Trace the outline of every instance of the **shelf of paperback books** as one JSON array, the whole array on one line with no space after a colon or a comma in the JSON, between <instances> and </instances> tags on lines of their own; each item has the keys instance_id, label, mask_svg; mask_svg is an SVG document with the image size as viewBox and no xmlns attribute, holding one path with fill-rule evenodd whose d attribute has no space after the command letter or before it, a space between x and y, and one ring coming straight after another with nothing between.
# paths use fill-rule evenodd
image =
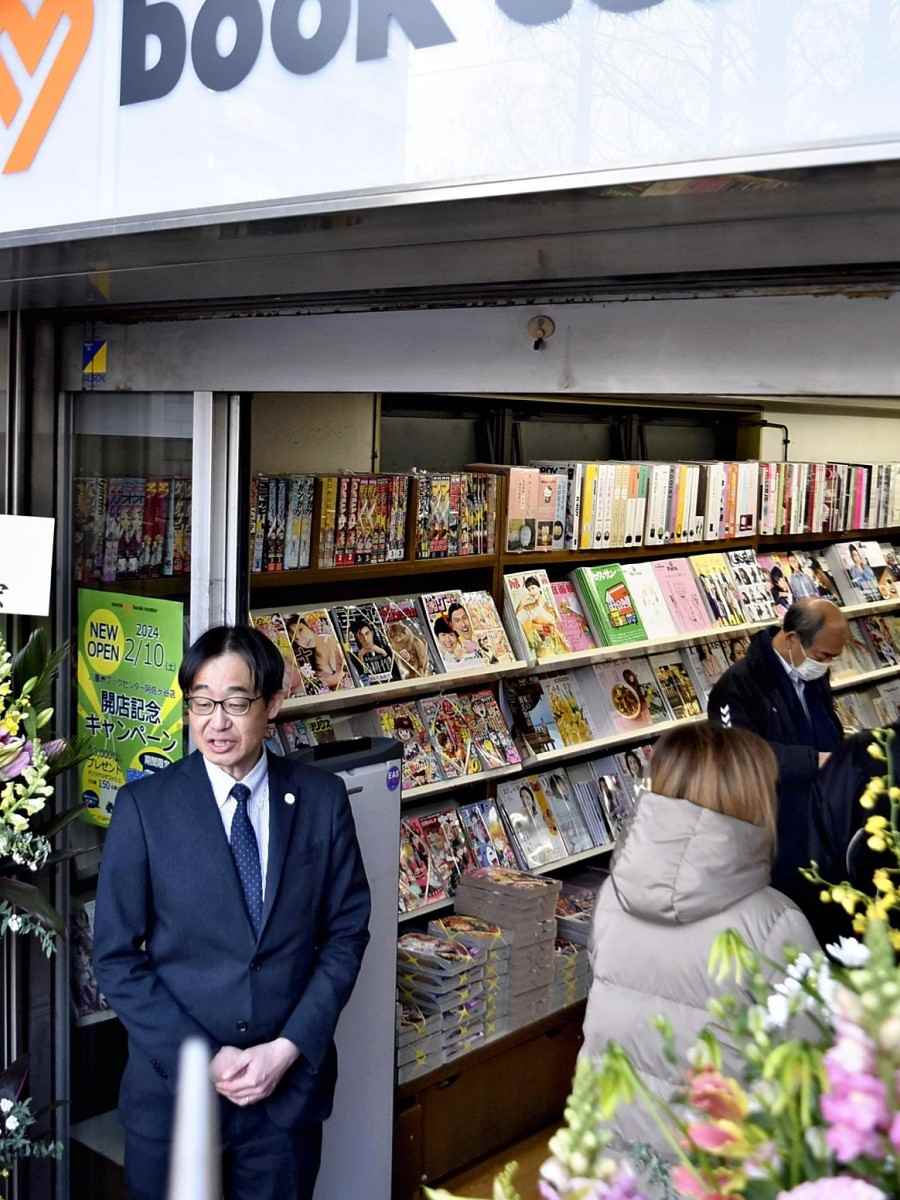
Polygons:
<instances>
[{"instance_id":1,"label":"shelf of paperback books","mask_svg":"<svg viewBox=\"0 0 900 1200\"><path fill-rule=\"evenodd\" d=\"M512 663L499 666L488 666L416 679L399 680L386 683L331 692L322 695L295 697L285 701L280 714L283 718L295 718L320 713L374 706L392 701L428 695L438 695L447 690L453 691L495 681L511 676L527 673L529 668L525 661L517 660Z\"/></svg>"},{"instance_id":2,"label":"shelf of paperback books","mask_svg":"<svg viewBox=\"0 0 900 1200\"><path fill-rule=\"evenodd\" d=\"M530 873L536 875L542 875L611 853L615 850L615 843L610 843L603 846L595 847L577 854L533 868Z\"/></svg>"},{"instance_id":3,"label":"shelf of paperback books","mask_svg":"<svg viewBox=\"0 0 900 1200\"><path fill-rule=\"evenodd\" d=\"M652 739L667 731L685 725L706 721L706 713L699 715L661 722L648 726L641 726L629 732L617 734L570 745L557 749L539 752L523 758L522 769L526 771L546 764L555 763L583 756L594 752L623 746Z\"/></svg>"},{"instance_id":4,"label":"shelf of paperback books","mask_svg":"<svg viewBox=\"0 0 900 1200\"><path fill-rule=\"evenodd\" d=\"M404 806L409 806L436 796L454 792L460 788L487 783L521 774L521 766L516 764L457 778L446 779L404 792L402 802Z\"/></svg>"},{"instance_id":5,"label":"shelf of paperback books","mask_svg":"<svg viewBox=\"0 0 900 1200\"><path fill-rule=\"evenodd\" d=\"M833 680L831 684L831 691L842 691L874 683L900 675L900 665L892 665L870 671L851 674Z\"/></svg>"}]
</instances>

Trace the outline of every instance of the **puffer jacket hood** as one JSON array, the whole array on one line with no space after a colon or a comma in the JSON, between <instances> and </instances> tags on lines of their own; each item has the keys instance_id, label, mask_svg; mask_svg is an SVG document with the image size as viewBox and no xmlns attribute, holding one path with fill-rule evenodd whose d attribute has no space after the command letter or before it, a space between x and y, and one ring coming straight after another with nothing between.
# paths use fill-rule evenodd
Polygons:
<instances>
[{"instance_id":1,"label":"puffer jacket hood","mask_svg":"<svg viewBox=\"0 0 900 1200\"><path fill-rule=\"evenodd\" d=\"M599 890L594 913L590 952L593 978L585 1017L583 1054L598 1055L610 1039L625 1047L646 1084L660 1097L668 1100L684 1078L668 1060L653 1022L660 1014L670 1019L679 1063L684 1064L688 1051L709 1019L707 1004L713 996L736 990L733 981L721 984L710 978L707 961L715 937L733 927L750 947L778 963L786 944L811 953L819 948L807 920L788 898L768 886L770 863L768 842L764 829L680 800L644 792L608 878ZM647 1141L666 1157L672 1152L642 1108L626 1105L615 1114L614 1129L620 1148ZM726 1047L726 1069L732 1068Z\"/></svg>"},{"instance_id":2,"label":"puffer jacket hood","mask_svg":"<svg viewBox=\"0 0 900 1200\"><path fill-rule=\"evenodd\" d=\"M621 909L632 915L663 924L686 925L721 913L741 900L767 886L771 867L770 841L765 829L687 802L649 792L643 794L628 835L612 871L613 884Z\"/></svg>"}]
</instances>

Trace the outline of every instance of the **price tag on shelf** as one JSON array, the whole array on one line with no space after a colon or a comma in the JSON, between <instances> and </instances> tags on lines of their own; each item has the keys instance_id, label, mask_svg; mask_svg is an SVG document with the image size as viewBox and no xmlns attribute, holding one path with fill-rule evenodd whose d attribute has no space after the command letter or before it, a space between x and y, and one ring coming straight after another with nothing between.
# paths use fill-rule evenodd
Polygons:
<instances>
[{"instance_id":1,"label":"price tag on shelf","mask_svg":"<svg viewBox=\"0 0 900 1200\"><path fill-rule=\"evenodd\" d=\"M54 522L53 518L6 515L0 515L0 615L24 615L45 616L49 614L50 591L53 554Z\"/></svg>"}]
</instances>

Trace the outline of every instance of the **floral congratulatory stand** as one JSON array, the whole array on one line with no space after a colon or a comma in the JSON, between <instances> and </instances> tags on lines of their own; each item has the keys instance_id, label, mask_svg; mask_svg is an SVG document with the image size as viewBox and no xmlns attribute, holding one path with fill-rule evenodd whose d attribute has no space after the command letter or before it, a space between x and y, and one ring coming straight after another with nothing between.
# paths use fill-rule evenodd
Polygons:
<instances>
[{"instance_id":1,"label":"floral congratulatory stand","mask_svg":"<svg viewBox=\"0 0 900 1200\"><path fill-rule=\"evenodd\" d=\"M55 737L50 731L54 712L49 703L53 682L66 650L50 654L44 631L37 631L14 659L0 638L0 939L8 934L37 936L46 955L53 954L57 937L65 935L62 919L32 878L51 869L69 853L52 851L52 839L79 813L79 806L57 816L46 817L43 812L54 793L53 778L83 760L83 746ZM17 1159L58 1157L62 1152L61 1144L28 1136L37 1118L24 1091L29 1065L24 1055L0 1073L0 1191L4 1193Z\"/></svg>"},{"instance_id":2,"label":"floral congratulatory stand","mask_svg":"<svg viewBox=\"0 0 900 1200\"><path fill-rule=\"evenodd\" d=\"M870 849L890 864L875 871L871 896L846 883L834 885L822 879L815 864L805 874L822 888L821 900L844 906L863 941L845 938L828 948L831 958L786 952L784 962L776 963L753 952L733 929L718 935L710 951L709 971L721 985L731 978L742 994L718 996L709 1003L710 1022L683 1064L683 1085L669 1103L660 1099L649 1088L621 1046L610 1042L598 1060L580 1059L562 1129L550 1140L550 1156L540 1170L539 1190L544 1200L645 1200L656 1196L703 1200L884 1200L900 1196L900 973L894 952L900 949L900 929L891 925L900 913L900 793L891 768L892 731L876 730L868 753L886 769L869 784L859 803L870 813L863 825ZM626 1162L613 1154L607 1124L622 1104L642 1104L670 1149L670 1169L647 1147L635 1147ZM494 1181L493 1200L517 1200L514 1163ZM661 1017L655 1023L670 1062L678 1067L671 1026ZM433 1200L455 1200L447 1192L427 1192Z\"/></svg>"}]
</instances>

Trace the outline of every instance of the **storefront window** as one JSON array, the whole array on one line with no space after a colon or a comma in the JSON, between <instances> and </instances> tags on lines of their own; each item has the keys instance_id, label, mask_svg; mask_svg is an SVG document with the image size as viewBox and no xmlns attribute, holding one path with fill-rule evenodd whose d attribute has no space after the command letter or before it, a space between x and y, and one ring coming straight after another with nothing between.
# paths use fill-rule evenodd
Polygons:
<instances>
[{"instance_id":1,"label":"storefront window","mask_svg":"<svg viewBox=\"0 0 900 1200\"><path fill-rule=\"evenodd\" d=\"M70 551L72 640L78 652L73 711L78 732L91 739L92 756L79 770L76 791L86 809L72 830L71 843L81 851L72 873L71 936L72 1031L71 1044L71 1196L115 1194L124 1147L114 1110L126 1052L125 1032L98 992L91 967L93 904L103 844L118 789L127 782L166 767L186 752L182 702L176 674L187 637L190 587L193 399L191 395L87 393L74 397Z\"/></svg>"}]
</instances>

